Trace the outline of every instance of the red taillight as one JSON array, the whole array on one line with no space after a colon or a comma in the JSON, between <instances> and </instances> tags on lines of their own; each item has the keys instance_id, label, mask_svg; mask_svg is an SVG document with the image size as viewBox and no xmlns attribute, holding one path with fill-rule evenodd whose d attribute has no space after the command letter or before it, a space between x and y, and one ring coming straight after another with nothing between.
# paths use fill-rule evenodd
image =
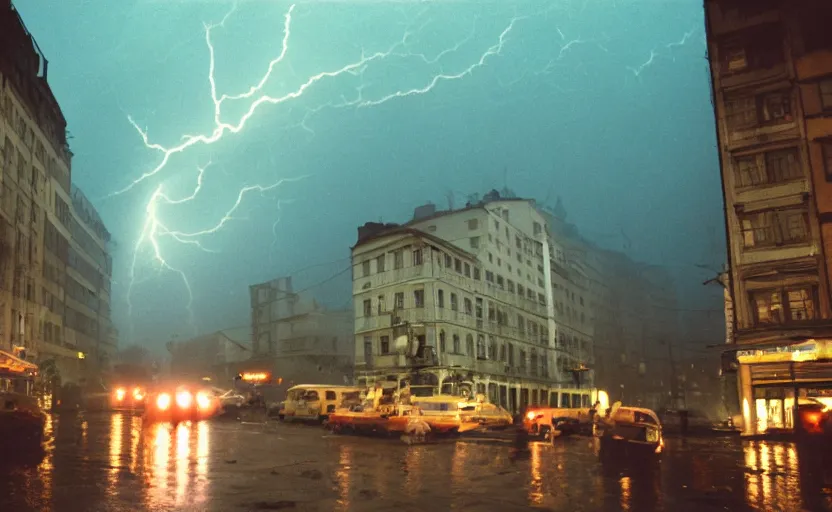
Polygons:
<instances>
[{"instance_id":1,"label":"red taillight","mask_svg":"<svg viewBox=\"0 0 832 512\"><path fill-rule=\"evenodd\" d=\"M821 422L822 414L819 412L807 412L804 417L809 422L815 425L817 425Z\"/></svg>"}]
</instances>

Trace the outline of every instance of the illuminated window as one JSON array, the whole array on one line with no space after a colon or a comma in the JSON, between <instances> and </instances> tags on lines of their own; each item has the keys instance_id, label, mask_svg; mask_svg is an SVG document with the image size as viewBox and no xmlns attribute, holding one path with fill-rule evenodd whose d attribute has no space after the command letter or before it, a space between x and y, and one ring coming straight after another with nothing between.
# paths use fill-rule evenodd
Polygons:
<instances>
[{"instance_id":1,"label":"illuminated window","mask_svg":"<svg viewBox=\"0 0 832 512\"><path fill-rule=\"evenodd\" d=\"M803 209L790 209L786 210L770 210L739 215L742 229L743 243L745 248L772 247L805 243L809 237L808 212Z\"/></svg>"},{"instance_id":2,"label":"illuminated window","mask_svg":"<svg viewBox=\"0 0 832 512\"><path fill-rule=\"evenodd\" d=\"M754 312L755 321L757 325L763 325L797 323L814 320L817 315L817 287L813 286L807 286L791 287L783 289L754 291L750 293L751 304Z\"/></svg>"}]
</instances>

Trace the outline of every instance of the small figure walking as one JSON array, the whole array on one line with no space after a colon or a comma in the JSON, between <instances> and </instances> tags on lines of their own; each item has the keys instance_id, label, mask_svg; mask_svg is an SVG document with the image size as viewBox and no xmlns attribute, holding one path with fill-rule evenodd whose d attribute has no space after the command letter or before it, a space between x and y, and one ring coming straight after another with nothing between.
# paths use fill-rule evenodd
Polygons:
<instances>
[{"instance_id":1,"label":"small figure walking","mask_svg":"<svg viewBox=\"0 0 832 512\"><path fill-rule=\"evenodd\" d=\"M510 456L510 458L514 463L518 460L524 460L530 458L529 439L529 435L522 422L515 423L515 435L513 445Z\"/></svg>"}]
</instances>

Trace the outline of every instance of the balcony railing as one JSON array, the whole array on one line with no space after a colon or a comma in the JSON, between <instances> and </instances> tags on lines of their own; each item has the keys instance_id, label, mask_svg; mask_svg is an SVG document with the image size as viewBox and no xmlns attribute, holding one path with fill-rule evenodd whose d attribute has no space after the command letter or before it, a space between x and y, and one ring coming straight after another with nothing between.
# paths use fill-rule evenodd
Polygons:
<instances>
[{"instance_id":1,"label":"balcony railing","mask_svg":"<svg viewBox=\"0 0 832 512\"><path fill-rule=\"evenodd\" d=\"M353 292L355 294L365 290L398 283L417 278L428 277L433 277L433 266L429 265L420 265L393 269L363 277L356 277L354 281Z\"/></svg>"}]
</instances>

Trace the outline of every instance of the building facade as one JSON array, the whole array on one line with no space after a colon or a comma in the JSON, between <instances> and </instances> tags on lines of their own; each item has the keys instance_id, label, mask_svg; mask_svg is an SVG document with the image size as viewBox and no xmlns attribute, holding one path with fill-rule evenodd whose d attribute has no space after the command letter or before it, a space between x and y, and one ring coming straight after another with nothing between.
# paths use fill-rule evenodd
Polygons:
<instances>
[{"instance_id":1,"label":"building facade","mask_svg":"<svg viewBox=\"0 0 832 512\"><path fill-rule=\"evenodd\" d=\"M409 379L412 385L431 386L444 393L457 393L464 389L487 396L489 400L517 413L530 405L551 404L567 406L589 405L593 379L578 348L565 346L561 332L577 337L566 323L558 323L555 316L555 283L552 267L554 241L550 239L545 220L531 200L503 199L494 190L481 201L459 210L439 211L431 204L417 208L413 220L402 226L369 223L359 229L358 241L352 250L355 321L356 378L359 385L368 385L375 381Z\"/></svg>"},{"instance_id":2,"label":"building facade","mask_svg":"<svg viewBox=\"0 0 832 512\"><path fill-rule=\"evenodd\" d=\"M84 355L85 377L92 386L99 377L106 380L118 347L118 333L112 323L111 315L112 259L110 252L111 236L96 209L79 188L73 185L71 189L71 203L72 215L70 225L71 238L67 254L64 325L67 342L76 345Z\"/></svg>"},{"instance_id":3,"label":"building facade","mask_svg":"<svg viewBox=\"0 0 832 512\"><path fill-rule=\"evenodd\" d=\"M71 154L67 141L65 120L47 82L48 63L9 0L1 0L0 6L0 64L0 163L2 170L0 245L0 338L2 346L42 365L44 371L57 372L65 382L80 382L83 377L83 357L76 342L64 334L64 293L72 216L69 197Z\"/></svg>"},{"instance_id":4,"label":"building facade","mask_svg":"<svg viewBox=\"0 0 832 512\"><path fill-rule=\"evenodd\" d=\"M729 290L734 326L730 340L737 351L735 375L745 434L794 428L795 397L824 397L832 394L832 363L824 361L823 351L832 331L830 296L830 257L832 253L832 30L828 30L832 12L830 2L762 0L754 2L731 0L709 0L705 1L708 46L726 215L730 268Z\"/></svg>"},{"instance_id":5,"label":"building facade","mask_svg":"<svg viewBox=\"0 0 832 512\"><path fill-rule=\"evenodd\" d=\"M171 355L169 372L179 378L189 379L196 381L207 379L216 387L225 389L233 386L235 376L240 372L239 368L249 360L252 354L251 341L251 330L249 326L227 329L186 340L173 342L167 346Z\"/></svg>"},{"instance_id":6,"label":"building facade","mask_svg":"<svg viewBox=\"0 0 832 512\"><path fill-rule=\"evenodd\" d=\"M555 285L555 312L557 322L571 328L573 341L565 340L567 349L578 352L573 356L585 361L594 372L596 387L608 391L610 399L657 409L682 407L678 402L680 385L672 370L682 358L680 352L674 355L673 350L681 351L677 288L673 278L666 268L637 262L623 252L602 248L582 236L576 226L570 222L563 204L559 199L555 207L541 207L553 241L553 281Z\"/></svg>"},{"instance_id":7,"label":"building facade","mask_svg":"<svg viewBox=\"0 0 832 512\"><path fill-rule=\"evenodd\" d=\"M252 369L270 372L273 378L286 383L343 384L352 382L353 366L353 316L351 311L328 310L306 294L293 291L291 277L285 277L250 286L252 315Z\"/></svg>"}]
</instances>

